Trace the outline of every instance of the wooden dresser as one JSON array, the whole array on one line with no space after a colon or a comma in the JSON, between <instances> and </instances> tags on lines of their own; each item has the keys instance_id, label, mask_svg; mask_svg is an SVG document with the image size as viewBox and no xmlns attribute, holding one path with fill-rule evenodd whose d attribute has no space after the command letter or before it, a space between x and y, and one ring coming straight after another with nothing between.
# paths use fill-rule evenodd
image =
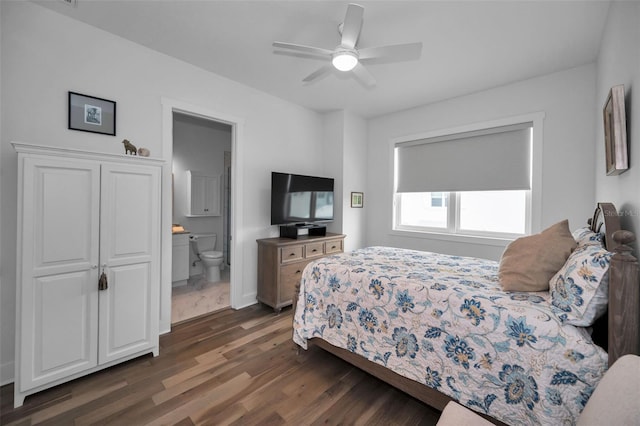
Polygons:
<instances>
[{"instance_id":1,"label":"wooden dresser","mask_svg":"<svg viewBox=\"0 0 640 426\"><path fill-rule=\"evenodd\" d=\"M258 239L258 279L257 300L272 307L278 312L284 307L292 304L295 287L300 281L305 266L310 262L316 259L332 254L343 252L345 235L328 233L324 236L301 236L297 239L279 238Z\"/></svg>"}]
</instances>

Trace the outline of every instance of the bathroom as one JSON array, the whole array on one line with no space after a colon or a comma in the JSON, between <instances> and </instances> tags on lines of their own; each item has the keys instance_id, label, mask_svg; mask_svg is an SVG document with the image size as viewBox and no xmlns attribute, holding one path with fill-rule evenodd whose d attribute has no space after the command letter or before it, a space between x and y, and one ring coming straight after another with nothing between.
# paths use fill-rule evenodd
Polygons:
<instances>
[{"instance_id":1,"label":"bathroom","mask_svg":"<svg viewBox=\"0 0 640 426\"><path fill-rule=\"evenodd\" d=\"M173 112L173 119L173 236L172 324L177 323L226 308L230 306L230 210L230 190L232 129L231 125L195 116ZM214 250L217 261L211 262L211 255L201 256L210 268L209 272L198 255L198 245L206 252ZM199 207L198 195L203 193L203 184L207 206L213 203L215 209ZM214 239L215 234L215 247L211 247Z\"/></svg>"}]
</instances>

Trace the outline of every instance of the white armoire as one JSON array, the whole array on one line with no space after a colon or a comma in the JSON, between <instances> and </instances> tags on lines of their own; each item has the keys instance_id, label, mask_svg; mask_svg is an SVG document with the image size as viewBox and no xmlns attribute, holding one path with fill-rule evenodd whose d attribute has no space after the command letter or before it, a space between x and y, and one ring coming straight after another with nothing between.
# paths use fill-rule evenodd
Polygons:
<instances>
[{"instance_id":1,"label":"white armoire","mask_svg":"<svg viewBox=\"0 0 640 426\"><path fill-rule=\"evenodd\" d=\"M21 406L26 396L50 387L147 353L159 354L159 329L161 160L114 154L87 153L83 151L18 143L12 143L18 154L18 193L16 333L15 406Z\"/></svg>"}]
</instances>

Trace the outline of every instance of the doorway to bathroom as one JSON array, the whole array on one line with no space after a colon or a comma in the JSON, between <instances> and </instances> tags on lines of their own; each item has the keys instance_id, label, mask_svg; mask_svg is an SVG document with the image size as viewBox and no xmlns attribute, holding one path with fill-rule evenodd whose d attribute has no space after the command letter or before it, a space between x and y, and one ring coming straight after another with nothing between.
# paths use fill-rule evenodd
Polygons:
<instances>
[{"instance_id":1,"label":"doorway to bathroom","mask_svg":"<svg viewBox=\"0 0 640 426\"><path fill-rule=\"evenodd\" d=\"M230 307L231 233L231 179L233 127L229 124L212 119L173 111L172 193L173 197L172 215L173 231L171 306L171 325ZM215 254L222 259L221 265L208 259ZM213 273L210 268L221 269Z\"/></svg>"}]
</instances>

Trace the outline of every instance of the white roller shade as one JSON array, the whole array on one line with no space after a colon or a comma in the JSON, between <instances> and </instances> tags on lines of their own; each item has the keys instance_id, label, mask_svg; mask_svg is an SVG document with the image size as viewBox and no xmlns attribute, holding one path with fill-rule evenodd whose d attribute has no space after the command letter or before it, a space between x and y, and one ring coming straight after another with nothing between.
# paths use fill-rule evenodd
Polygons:
<instances>
[{"instance_id":1,"label":"white roller shade","mask_svg":"<svg viewBox=\"0 0 640 426\"><path fill-rule=\"evenodd\" d=\"M443 192L493 190L522 190L531 188L531 134L532 122L514 125L400 143L396 145L397 167L397 192Z\"/></svg>"}]
</instances>

